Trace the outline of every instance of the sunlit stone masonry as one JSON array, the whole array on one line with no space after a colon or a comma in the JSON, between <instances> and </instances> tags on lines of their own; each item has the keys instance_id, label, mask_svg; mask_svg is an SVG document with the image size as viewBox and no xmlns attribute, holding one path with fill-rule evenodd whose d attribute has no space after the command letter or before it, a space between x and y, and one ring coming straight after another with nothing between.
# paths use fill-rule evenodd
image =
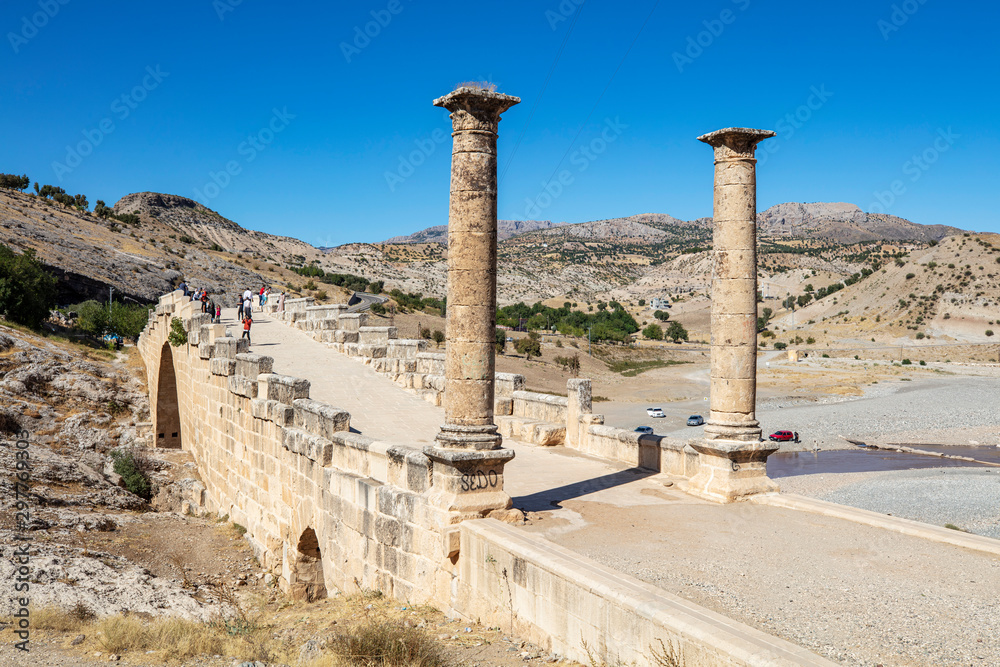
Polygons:
<instances>
[{"instance_id":1,"label":"sunlit stone masonry","mask_svg":"<svg viewBox=\"0 0 1000 667\"><path fill-rule=\"evenodd\" d=\"M521 99L476 87L461 87L433 103L450 111L453 124L453 147L448 235L447 345L445 367L446 385L444 403L446 421L436 439L436 445L424 450L434 463L434 487L441 489L438 505L461 515L480 515L490 510L509 507L510 499L503 489L503 467L514 456L513 450L503 449L494 419L495 326L497 254L497 135L501 114Z\"/></svg>"},{"instance_id":2,"label":"sunlit stone masonry","mask_svg":"<svg viewBox=\"0 0 1000 667\"><path fill-rule=\"evenodd\" d=\"M701 470L691 481L690 489L699 495L728 502L759 493L777 490L777 486L766 476L766 458L777 449L771 442L761 442L761 429L755 417L757 336L756 185L755 147L760 141L776 135L773 131L743 128L727 128L701 136L699 140L714 147L715 163L711 345L710 417L705 426L705 440L691 444L703 456Z\"/></svg>"}]
</instances>

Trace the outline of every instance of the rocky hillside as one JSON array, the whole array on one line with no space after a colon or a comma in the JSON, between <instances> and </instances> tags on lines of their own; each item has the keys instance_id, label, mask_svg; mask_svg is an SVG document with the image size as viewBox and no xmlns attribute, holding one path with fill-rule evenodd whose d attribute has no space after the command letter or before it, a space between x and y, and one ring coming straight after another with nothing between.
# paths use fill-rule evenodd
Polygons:
<instances>
[{"instance_id":1,"label":"rocky hillside","mask_svg":"<svg viewBox=\"0 0 1000 667\"><path fill-rule=\"evenodd\" d=\"M866 241L938 241L948 236L961 233L962 229L943 225L921 225L899 217L884 214L866 213L856 205L844 203L787 203L774 206L758 214L758 225L761 236L822 239L844 244Z\"/></svg>"},{"instance_id":2,"label":"rocky hillside","mask_svg":"<svg viewBox=\"0 0 1000 667\"><path fill-rule=\"evenodd\" d=\"M226 251L254 255L280 255L287 256L313 254L317 251L313 246L294 238L277 236L247 229L193 200L180 196L150 192L128 194L114 205L115 214L134 213L147 222L158 222L195 239L199 243L211 246L215 245Z\"/></svg>"},{"instance_id":3,"label":"rocky hillside","mask_svg":"<svg viewBox=\"0 0 1000 667\"><path fill-rule=\"evenodd\" d=\"M118 296L147 303L175 288L181 280L223 296L236 293L249 286L301 284L300 277L283 267L307 263L322 253L302 241L250 231L187 198L143 192L125 197L114 206L118 214L133 213L139 216L139 225L129 225L73 209L43 198L0 189L0 242L19 251L34 249L45 267L60 278L58 302L64 305L91 299L107 299L110 286ZM340 297L337 287L327 291Z\"/></svg>"},{"instance_id":4,"label":"rocky hillside","mask_svg":"<svg viewBox=\"0 0 1000 667\"><path fill-rule=\"evenodd\" d=\"M554 223L550 221L534 221L498 220L498 240L503 240L522 233L565 225L567 223ZM388 239L384 244L396 244L447 243L447 225L436 225L406 236L399 236Z\"/></svg>"},{"instance_id":5,"label":"rocky hillside","mask_svg":"<svg viewBox=\"0 0 1000 667\"><path fill-rule=\"evenodd\" d=\"M915 246L907 253L885 262L878 271L839 291L814 301L792 314L786 312L777 319L778 326L807 330L818 340L870 342L872 337L894 345L921 345L996 342L997 337L986 332L1000 333L1000 234L966 234L949 237L934 245ZM807 281L816 291L840 279L832 275L814 276L799 276L800 285ZM793 295L804 293L801 289L791 291Z\"/></svg>"}]
</instances>

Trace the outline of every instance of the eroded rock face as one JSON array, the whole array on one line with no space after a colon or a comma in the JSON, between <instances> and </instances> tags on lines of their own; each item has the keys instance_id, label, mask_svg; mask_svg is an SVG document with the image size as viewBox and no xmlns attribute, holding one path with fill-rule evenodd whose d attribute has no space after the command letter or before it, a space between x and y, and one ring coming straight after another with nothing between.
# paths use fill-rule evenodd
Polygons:
<instances>
[{"instance_id":1,"label":"eroded rock face","mask_svg":"<svg viewBox=\"0 0 1000 667\"><path fill-rule=\"evenodd\" d=\"M82 555L74 550L54 545L45 545L32 559L32 603L37 607L53 606L69 610L81 604L98 616L126 613L153 616L170 615L207 622L220 614L220 605L200 602L175 581L154 576L147 570L131 563L123 558L107 554ZM12 596L4 596L0 601L0 615L8 616L16 610ZM6 581L12 580L15 564L3 559L0 563L0 576Z\"/></svg>"}]
</instances>

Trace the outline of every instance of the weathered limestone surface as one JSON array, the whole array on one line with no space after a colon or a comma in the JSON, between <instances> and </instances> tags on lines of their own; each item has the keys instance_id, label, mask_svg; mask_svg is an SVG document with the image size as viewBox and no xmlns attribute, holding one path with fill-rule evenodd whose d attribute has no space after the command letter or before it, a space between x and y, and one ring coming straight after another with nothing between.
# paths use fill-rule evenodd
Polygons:
<instances>
[{"instance_id":1,"label":"weathered limestone surface","mask_svg":"<svg viewBox=\"0 0 1000 667\"><path fill-rule=\"evenodd\" d=\"M437 100L433 103L451 112L453 143L448 231L448 340L445 365L446 385L444 400L446 422L437 438L439 448L498 449L501 443L494 420L495 328L497 240L497 138L501 114L520 102L519 98L477 88L462 87Z\"/></svg>"},{"instance_id":2,"label":"weathered limestone surface","mask_svg":"<svg viewBox=\"0 0 1000 667\"><path fill-rule=\"evenodd\" d=\"M755 150L757 143L776 134L771 131L742 128L726 128L698 138L713 147L715 154L714 235L713 243L714 265L712 288L710 416L705 427L705 441L692 444L702 456L702 470L691 481L690 490L705 497L726 502L778 489L766 476L766 457L777 448L761 442L761 429L755 417L757 336L756 193Z\"/></svg>"}]
</instances>

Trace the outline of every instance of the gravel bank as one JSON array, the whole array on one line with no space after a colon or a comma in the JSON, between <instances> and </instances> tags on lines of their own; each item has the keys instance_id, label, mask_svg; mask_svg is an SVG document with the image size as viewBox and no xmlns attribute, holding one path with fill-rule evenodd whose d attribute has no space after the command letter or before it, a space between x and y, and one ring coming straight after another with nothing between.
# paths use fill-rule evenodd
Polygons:
<instances>
[{"instance_id":1,"label":"gravel bank","mask_svg":"<svg viewBox=\"0 0 1000 667\"><path fill-rule=\"evenodd\" d=\"M783 491L941 526L951 524L964 530L1000 540L1000 470L972 468L934 468L930 469L889 472L805 475L782 478L780 482Z\"/></svg>"}]
</instances>

